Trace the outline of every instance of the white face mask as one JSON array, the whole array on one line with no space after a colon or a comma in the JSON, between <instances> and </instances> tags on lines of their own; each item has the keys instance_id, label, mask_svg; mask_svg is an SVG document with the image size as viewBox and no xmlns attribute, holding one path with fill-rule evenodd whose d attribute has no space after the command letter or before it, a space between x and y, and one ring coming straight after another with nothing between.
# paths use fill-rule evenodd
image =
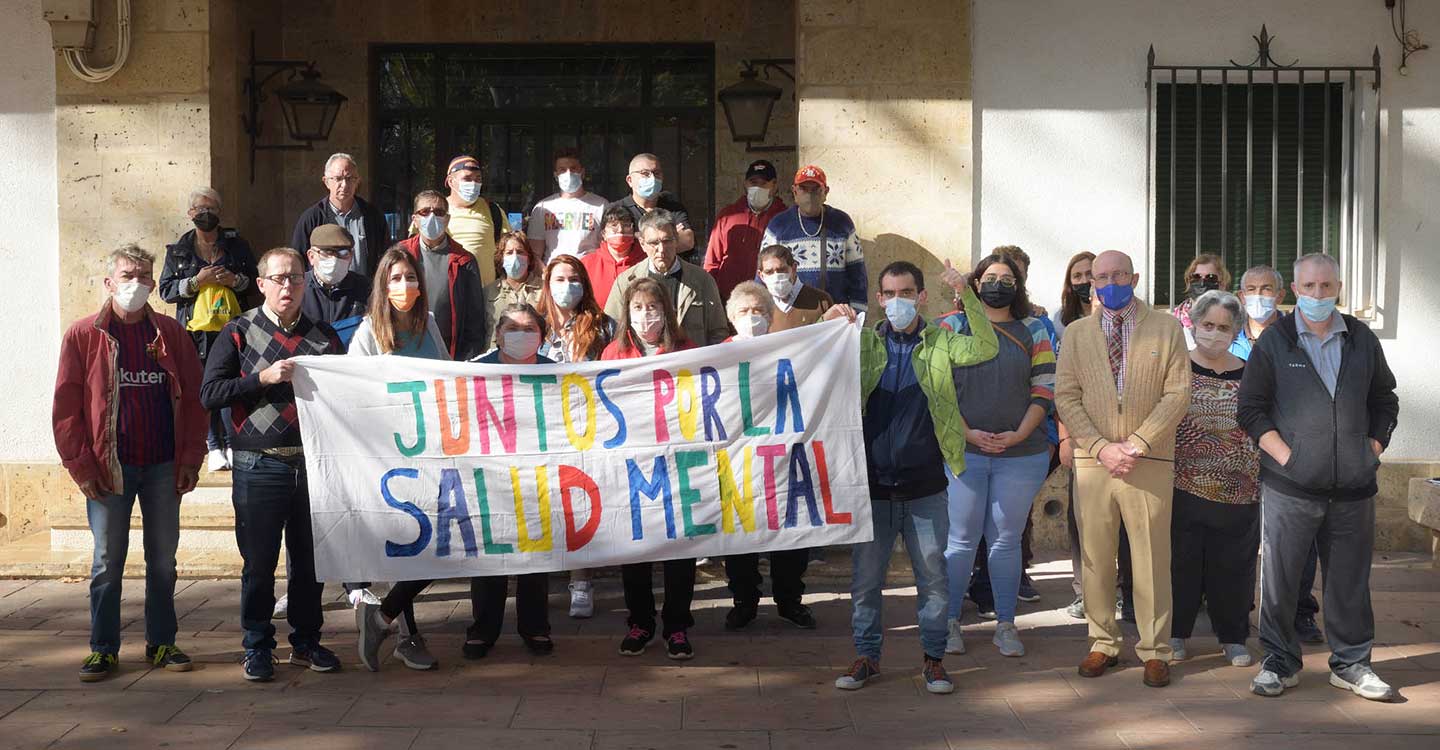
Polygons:
<instances>
[{"instance_id":1,"label":"white face mask","mask_svg":"<svg viewBox=\"0 0 1440 750\"><path fill-rule=\"evenodd\" d=\"M746 191L746 195L748 204L752 210L759 211L770 205L772 198L772 191L768 188L757 186L749 186Z\"/></svg>"},{"instance_id":2,"label":"white face mask","mask_svg":"<svg viewBox=\"0 0 1440 750\"><path fill-rule=\"evenodd\" d=\"M144 285L137 281L127 281L118 283L112 297L117 305L127 313L133 313L142 309L147 303L148 297L153 287Z\"/></svg>"},{"instance_id":3,"label":"white face mask","mask_svg":"<svg viewBox=\"0 0 1440 750\"><path fill-rule=\"evenodd\" d=\"M325 284L332 285L336 283L347 274L350 264L350 260L322 254L319 259L314 265L315 274L318 280Z\"/></svg>"},{"instance_id":4,"label":"white face mask","mask_svg":"<svg viewBox=\"0 0 1440 750\"><path fill-rule=\"evenodd\" d=\"M557 183L559 188L562 193L573 193L578 192L583 182L583 178L581 174L568 170L556 176Z\"/></svg>"},{"instance_id":5,"label":"white face mask","mask_svg":"<svg viewBox=\"0 0 1440 750\"><path fill-rule=\"evenodd\" d=\"M918 311L916 301L901 297L895 297L885 302L884 307L887 318L895 330L902 330L908 327L915 319Z\"/></svg>"},{"instance_id":6,"label":"white face mask","mask_svg":"<svg viewBox=\"0 0 1440 750\"><path fill-rule=\"evenodd\" d=\"M581 299L583 292L582 285L578 282L551 282L550 291L553 300L560 308L568 310L573 308Z\"/></svg>"},{"instance_id":7,"label":"white face mask","mask_svg":"<svg viewBox=\"0 0 1440 750\"><path fill-rule=\"evenodd\" d=\"M1254 320L1262 323L1270 318L1276 310L1277 299L1273 297L1268 297L1257 294L1245 296L1245 306L1247 314Z\"/></svg>"},{"instance_id":8,"label":"white face mask","mask_svg":"<svg viewBox=\"0 0 1440 750\"><path fill-rule=\"evenodd\" d=\"M418 232L427 240L433 242L439 239L444 233L448 224L448 218L433 213L421 218L418 225Z\"/></svg>"},{"instance_id":9,"label":"white face mask","mask_svg":"<svg viewBox=\"0 0 1440 750\"><path fill-rule=\"evenodd\" d=\"M509 254L502 257L502 268L510 280L517 280L523 278L527 269L528 262L525 256L517 254Z\"/></svg>"},{"instance_id":10,"label":"white face mask","mask_svg":"<svg viewBox=\"0 0 1440 750\"><path fill-rule=\"evenodd\" d=\"M647 340L658 338L664 325L664 317L658 313L643 314L631 318L631 329L642 338Z\"/></svg>"},{"instance_id":11,"label":"white face mask","mask_svg":"<svg viewBox=\"0 0 1440 750\"><path fill-rule=\"evenodd\" d=\"M482 183L479 179L474 181L462 181L456 183L456 190L463 202L467 204L474 203L480 196L482 188Z\"/></svg>"},{"instance_id":12,"label":"white face mask","mask_svg":"<svg viewBox=\"0 0 1440 750\"><path fill-rule=\"evenodd\" d=\"M736 320L732 321L735 328L737 338L749 338L767 333L769 329L769 320L760 315L751 314L740 317Z\"/></svg>"},{"instance_id":13,"label":"white face mask","mask_svg":"<svg viewBox=\"0 0 1440 750\"><path fill-rule=\"evenodd\" d=\"M784 300L788 299L794 288L795 282L787 271L762 275L762 281L775 299Z\"/></svg>"},{"instance_id":14,"label":"white face mask","mask_svg":"<svg viewBox=\"0 0 1440 750\"><path fill-rule=\"evenodd\" d=\"M528 359L537 352L540 342L540 333L533 331L508 331L502 334L500 347L502 352L512 359Z\"/></svg>"},{"instance_id":15,"label":"white face mask","mask_svg":"<svg viewBox=\"0 0 1440 750\"><path fill-rule=\"evenodd\" d=\"M1196 326L1193 333L1197 348L1212 356L1216 356L1228 349L1233 338L1217 329L1206 331Z\"/></svg>"}]
</instances>

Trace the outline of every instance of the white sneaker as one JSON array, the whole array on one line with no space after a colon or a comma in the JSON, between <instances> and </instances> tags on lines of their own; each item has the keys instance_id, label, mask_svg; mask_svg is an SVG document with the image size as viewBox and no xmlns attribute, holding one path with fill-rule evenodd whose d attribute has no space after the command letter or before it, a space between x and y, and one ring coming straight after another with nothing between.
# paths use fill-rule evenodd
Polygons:
<instances>
[{"instance_id":1,"label":"white sneaker","mask_svg":"<svg viewBox=\"0 0 1440 750\"><path fill-rule=\"evenodd\" d=\"M347 596L352 608L357 607L362 603L378 605L382 602L367 588L358 588L348 592Z\"/></svg>"},{"instance_id":2,"label":"white sneaker","mask_svg":"<svg viewBox=\"0 0 1440 750\"><path fill-rule=\"evenodd\" d=\"M962 627L960 618L956 618L949 621L948 626L948 633L945 650L946 654L962 654L966 653L966 649L963 637Z\"/></svg>"},{"instance_id":3,"label":"white sneaker","mask_svg":"<svg viewBox=\"0 0 1440 750\"><path fill-rule=\"evenodd\" d=\"M1329 681L1332 686L1343 689L1348 689L1360 697L1375 701L1387 701L1392 699L1394 694L1392 688L1382 680L1372 671L1366 670L1358 680L1352 683L1331 671Z\"/></svg>"},{"instance_id":4,"label":"white sneaker","mask_svg":"<svg viewBox=\"0 0 1440 750\"><path fill-rule=\"evenodd\" d=\"M992 641L1004 657L1020 657L1025 655L1025 649L1018 635L1018 630L1014 622L998 622L996 628L995 634Z\"/></svg>"},{"instance_id":5,"label":"white sneaker","mask_svg":"<svg viewBox=\"0 0 1440 750\"><path fill-rule=\"evenodd\" d=\"M213 449L208 451L207 458L207 467L209 472L218 472L228 470L232 467L227 455L226 451L219 449Z\"/></svg>"},{"instance_id":6,"label":"white sneaker","mask_svg":"<svg viewBox=\"0 0 1440 750\"><path fill-rule=\"evenodd\" d=\"M286 619L288 611L288 595L282 595L276 602L272 615L272 619Z\"/></svg>"},{"instance_id":7,"label":"white sneaker","mask_svg":"<svg viewBox=\"0 0 1440 750\"><path fill-rule=\"evenodd\" d=\"M1169 642L1172 652L1172 662L1178 662L1185 661L1188 657L1188 652L1186 648L1186 639L1178 638L1170 638Z\"/></svg>"},{"instance_id":8,"label":"white sneaker","mask_svg":"<svg viewBox=\"0 0 1440 750\"><path fill-rule=\"evenodd\" d=\"M1280 696L1286 689L1298 686L1300 677L1296 673L1282 679L1277 673L1267 669L1262 669L1252 681L1251 692L1257 695L1268 697Z\"/></svg>"},{"instance_id":9,"label":"white sneaker","mask_svg":"<svg viewBox=\"0 0 1440 750\"><path fill-rule=\"evenodd\" d=\"M569 614L571 618L583 619L593 617L594 610L593 584L587 581L579 581L568 584L571 593Z\"/></svg>"},{"instance_id":10,"label":"white sneaker","mask_svg":"<svg viewBox=\"0 0 1440 750\"><path fill-rule=\"evenodd\" d=\"M1232 666L1239 667L1249 667L1252 663L1252 657L1248 650L1244 644L1221 644L1223 653L1225 657Z\"/></svg>"}]
</instances>

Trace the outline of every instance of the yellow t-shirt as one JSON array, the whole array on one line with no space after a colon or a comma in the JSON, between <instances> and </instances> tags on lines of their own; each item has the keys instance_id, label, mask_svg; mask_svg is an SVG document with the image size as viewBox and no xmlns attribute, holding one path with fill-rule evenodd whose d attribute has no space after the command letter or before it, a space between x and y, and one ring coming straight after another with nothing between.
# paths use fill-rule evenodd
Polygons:
<instances>
[{"instance_id":1,"label":"yellow t-shirt","mask_svg":"<svg viewBox=\"0 0 1440 750\"><path fill-rule=\"evenodd\" d=\"M490 203L482 197L470 206L449 206L450 218L448 226L449 235L477 258L481 279L487 284L495 279L494 259L495 249L495 233L491 218ZM502 222L501 233L511 230L506 214L502 209L499 213Z\"/></svg>"}]
</instances>

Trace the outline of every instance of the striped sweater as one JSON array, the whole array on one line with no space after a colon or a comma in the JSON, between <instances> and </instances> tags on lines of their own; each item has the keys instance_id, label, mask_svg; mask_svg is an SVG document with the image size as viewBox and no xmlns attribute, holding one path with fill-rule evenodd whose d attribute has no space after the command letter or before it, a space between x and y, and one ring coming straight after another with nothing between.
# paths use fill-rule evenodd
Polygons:
<instances>
[{"instance_id":1,"label":"striped sweater","mask_svg":"<svg viewBox=\"0 0 1440 750\"><path fill-rule=\"evenodd\" d=\"M1176 428L1187 412L1191 390L1190 359L1179 321L1169 315L1156 312L1137 299L1136 321L1126 356L1126 374L1123 394L1117 391L1109 362L1107 342L1100 326L1100 314L1078 319L1065 329L1063 345L1065 355L1058 360L1056 386L1056 405L1060 420L1066 425L1079 458L1095 458L1108 443L1129 440L1150 458L1168 461L1174 460Z\"/></svg>"}]
</instances>

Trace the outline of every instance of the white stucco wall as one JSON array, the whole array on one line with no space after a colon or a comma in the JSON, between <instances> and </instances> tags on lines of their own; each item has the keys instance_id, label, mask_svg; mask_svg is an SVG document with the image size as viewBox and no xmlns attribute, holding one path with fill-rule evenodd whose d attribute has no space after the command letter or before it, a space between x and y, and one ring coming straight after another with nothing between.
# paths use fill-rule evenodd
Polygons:
<instances>
[{"instance_id":1,"label":"white stucco wall","mask_svg":"<svg viewBox=\"0 0 1440 750\"><path fill-rule=\"evenodd\" d=\"M6 332L5 352L0 357L0 462L45 461L56 459L50 427L51 400L61 327L59 319L55 88L55 65L48 26L41 18L40 0L13 0L0 30L0 120L0 203L4 216L0 240L0 268L5 269L0 289L0 319Z\"/></svg>"},{"instance_id":2,"label":"white stucco wall","mask_svg":"<svg viewBox=\"0 0 1440 750\"><path fill-rule=\"evenodd\" d=\"M974 235L977 256L999 244L1018 244L1032 255L1032 284L1039 302L1056 307L1067 258L1081 250L1120 249L1133 253L1140 267L1147 241L1145 51L1153 43L1159 63L1217 63L1252 60L1261 23L1277 38L1272 48L1277 61L1317 65L1364 65L1378 44L1385 67L1382 94L1385 112L1382 163L1381 324L1377 329L1400 384L1401 424L1386 460L1440 460L1440 398L1434 390L1434 362L1440 343L1440 119L1440 47L1411 56L1408 77L1398 76L1399 50L1382 0L1191 0L1183 3L1148 0L974 0L972 32L977 166ZM1408 19L1432 43L1440 42L1440 2L1410 1Z\"/></svg>"}]
</instances>

